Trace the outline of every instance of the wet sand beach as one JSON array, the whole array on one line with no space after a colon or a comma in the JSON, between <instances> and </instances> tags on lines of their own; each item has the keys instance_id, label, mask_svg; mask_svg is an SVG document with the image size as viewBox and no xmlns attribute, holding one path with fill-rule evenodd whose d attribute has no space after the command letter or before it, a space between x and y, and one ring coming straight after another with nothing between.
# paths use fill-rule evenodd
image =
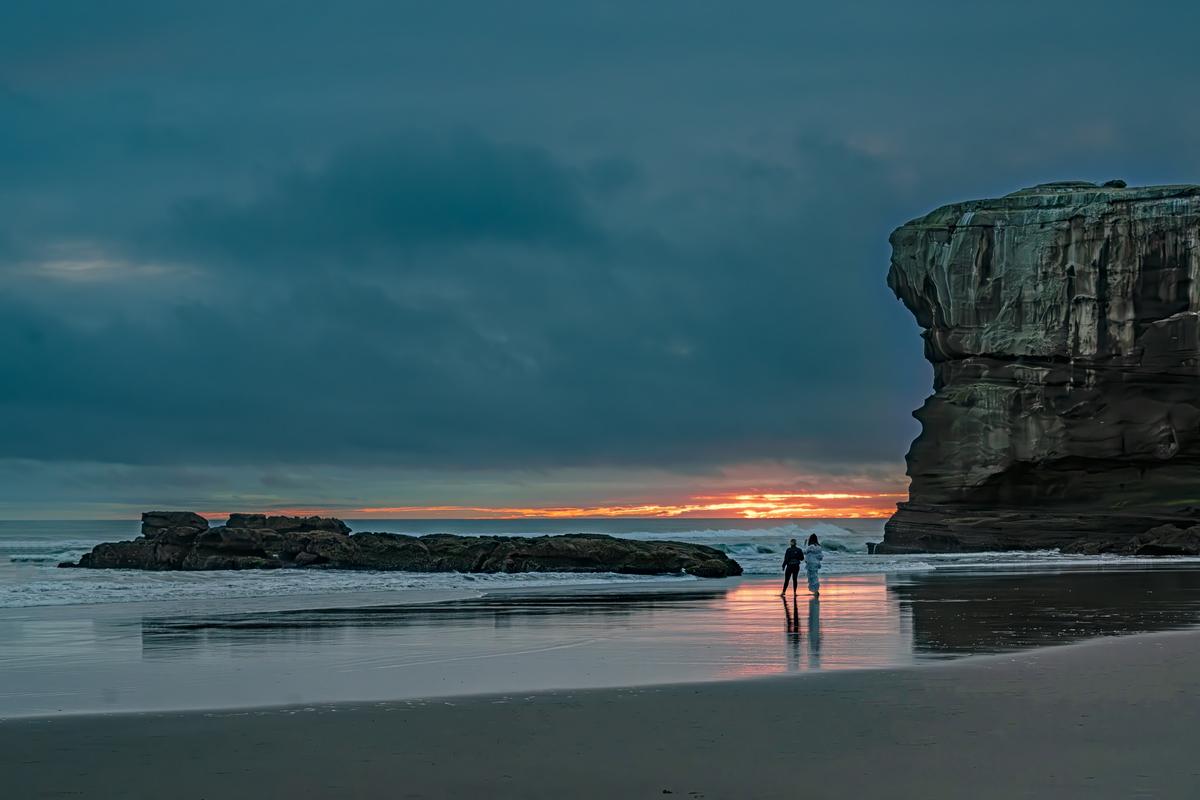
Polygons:
<instances>
[{"instance_id":1,"label":"wet sand beach","mask_svg":"<svg viewBox=\"0 0 1200 800\"><path fill-rule=\"evenodd\" d=\"M225 712L85 716L0 722L0 761L8 797L33 798L73 796L143 798L548 798L579 797L794 798L935 797L1188 798L1200 792L1200 766L1193 753L1200 716L1200 632L1183 632L1122 637L928 666L692 685Z\"/></svg>"},{"instance_id":2,"label":"wet sand beach","mask_svg":"<svg viewBox=\"0 0 1200 800\"><path fill-rule=\"evenodd\" d=\"M1193 749L1200 715L1200 568L1168 561L1156 566L1038 570L948 569L904 575L835 576L824 583L821 597L779 598L776 578L568 590L563 587L484 594L424 593L11 609L0 612L0 768L6 797L245 798L661 797L718 798L829 797L1193 797L1200 789Z\"/></svg>"},{"instance_id":3,"label":"wet sand beach","mask_svg":"<svg viewBox=\"0 0 1200 800\"><path fill-rule=\"evenodd\" d=\"M954 658L1067 643L1090 637L1178 629L1200 624L1200 568L1167 566L1037 571L948 570L902 575L835 576L825 581L819 601L804 592L781 600L776 579L686 582L656 586L496 592L484 595L428 593L163 603L140 603L0 610L0 717L107 712L186 710L385 700L718 681L852 669L902 667Z\"/></svg>"}]
</instances>

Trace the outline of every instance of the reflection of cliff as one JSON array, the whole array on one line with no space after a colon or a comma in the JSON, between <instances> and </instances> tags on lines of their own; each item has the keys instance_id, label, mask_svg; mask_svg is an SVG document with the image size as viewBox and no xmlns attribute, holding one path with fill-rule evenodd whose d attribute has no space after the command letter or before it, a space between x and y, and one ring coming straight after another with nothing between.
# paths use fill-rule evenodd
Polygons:
<instances>
[{"instance_id":1,"label":"reflection of cliff","mask_svg":"<svg viewBox=\"0 0 1200 800\"><path fill-rule=\"evenodd\" d=\"M1088 637L1175 629L1200 624L1200 570L1147 569L1143 570L1102 572L1066 571L1057 573L994 575L939 573L900 580L888 588L911 618L914 650L918 655L962 655L1067 643Z\"/></svg>"},{"instance_id":2,"label":"reflection of cliff","mask_svg":"<svg viewBox=\"0 0 1200 800\"><path fill-rule=\"evenodd\" d=\"M1132 187L1070 183L1039 185L1001 198L948 205L895 230L888 284L924 328L925 353L934 370L934 393L916 414L924 428L908 454L911 495L887 525L884 550L982 550L1078 547L1136 551L1150 543L1130 539L1163 522L1187 527L1200 522L1200 367L1200 186ZM1184 550L1200 548L1199 533L1183 542Z\"/></svg>"}]
</instances>

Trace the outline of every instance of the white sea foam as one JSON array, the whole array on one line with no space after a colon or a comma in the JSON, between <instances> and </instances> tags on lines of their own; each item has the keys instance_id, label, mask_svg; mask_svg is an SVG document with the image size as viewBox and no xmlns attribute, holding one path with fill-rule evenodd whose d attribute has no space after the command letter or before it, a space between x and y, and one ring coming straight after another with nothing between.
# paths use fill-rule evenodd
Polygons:
<instances>
[{"instance_id":1,"label":"white sea foam","mask_svg":"<svg viewBox=\"0 0 1200 800\"><path fill-rule=\"evenodd\" d=\"M130 570L61 570L58 575L11 585L0 585L0 608L86 604L314 595L331 593L427 590L476 590L481 592L496 588L631 584L643 583L651 580L696 581L692 576L666 577L605 574L529 573L510 575L466 575L454 573L403 573L399 572L326 570L261 570L159 573Z\"/></svg>"}]
</instances>

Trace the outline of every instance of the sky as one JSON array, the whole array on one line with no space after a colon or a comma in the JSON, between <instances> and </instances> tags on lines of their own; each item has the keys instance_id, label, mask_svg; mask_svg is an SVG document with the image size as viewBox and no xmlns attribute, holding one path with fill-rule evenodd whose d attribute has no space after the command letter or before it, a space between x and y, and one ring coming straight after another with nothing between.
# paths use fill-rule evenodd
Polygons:
<instances>
[{"instance_id":1,"label":"sky","mask_svg":"<svg viewBox=\"0 0 1200 800\"><path fill-rule=\"evenodd\" d=\"M223 2L9 2L0 7L0 518L127 517L152 506L219 511L305 509L355 516L673 515L840 515L885 513L906 491L903 455L919 428L910 415L931 389L917 327L885 287L891 229L942 204L1064 179L1170 184L1200 180L1200 106L1193 102L1200 55L1192 40L1200 12L1190 3L734 2Z\"/></svg>"}]
</instances>

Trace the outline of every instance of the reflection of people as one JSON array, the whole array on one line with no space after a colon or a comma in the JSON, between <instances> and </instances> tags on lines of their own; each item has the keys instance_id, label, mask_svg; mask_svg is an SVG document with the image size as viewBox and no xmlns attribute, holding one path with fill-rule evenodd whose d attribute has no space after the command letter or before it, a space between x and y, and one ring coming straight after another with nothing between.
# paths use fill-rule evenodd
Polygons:
<instances>
[{"instance_id":1,"label":"reflection of people","mask_svg":"<svg viewBox=\"0 0 1200 800\"><path fill-rule=\"evenodd\" d=\"M790 545L784 553L783 569L785 576L784 584L780 596L785 596L790 580L794 594L797 590L799 568L805 557L804 552L798 547L795 539L790 539Z\"/></svg>"},{"instance_id":2,"label":"reflection of people","mask_svg":"<svg viewBox=\"0 0 1200 800\"><path fill-rule=\"evenodd\" d=\"M801 633L801 625L798 608L794 597L790 605L786 599L784 599L785 614L787 619L787 633Z\"/></svg>"},{"instance_id":3,"label":"reflection of people","mask_svg":"<svg viewBox=\"0 0 1200 800\"><path fill-rule=\"evenodd\" d=\"M786 598L783 599L787 622L788 666L790 671L799 671L801 658L800 652L801 644L801 625L798 606L794 594L790 604Z\"/></svg>"},{"instance_id":4,"label":"reflection of people","mask_svg":"<svg viewBox=\"0 0 1200 800\"><path fill-rule=\"evenodd\" d=\"M809 601L808 608L808 640L810 656L809 661L810 668L820 668L820 602L819 597L814 595Z\"/></svg>"},{"instance_id":5,"label":"reflection of people","mask_svg":"<svg viewBox=\"0 0 1200 800\"><path fill-rule=\"evenodd\" d=\"M803 554L803 558L806 569L809 589L814 596L819 596L819 572L823 558L823 552L816 534L811 534ZM786 577L785 579L785 591L786 589Z\"/></svg>"}]
</instances>

